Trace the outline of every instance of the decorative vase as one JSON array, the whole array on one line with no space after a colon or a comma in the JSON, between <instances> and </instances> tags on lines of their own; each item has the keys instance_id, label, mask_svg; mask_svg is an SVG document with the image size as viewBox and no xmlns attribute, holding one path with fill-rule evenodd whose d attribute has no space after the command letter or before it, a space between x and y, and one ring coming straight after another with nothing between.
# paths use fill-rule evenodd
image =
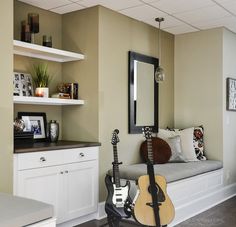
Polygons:
<instances>
[{"instance_id":1,"label":"decorative vase","mask_svg":"<svg viewBox=\"0 0 236 227\"><path fill-rule=\"evenodd\" d=\"M56 142L58 141L59 133L59 123L56 122L56 120L51 120L49 124L49 138L51 142Z\"/></svg>"},{"instance_id":2,"label":"decorative vase","mask_svg":"<svg viewBox=\"0 0 236 227\"><path fill-rule=\"evenodd\" d=\"M47 87L39 87L37 88L36 88L35 92L35 96L40 97L48 98L49 96L49 88Z\"/></svg>"}]
</instances>

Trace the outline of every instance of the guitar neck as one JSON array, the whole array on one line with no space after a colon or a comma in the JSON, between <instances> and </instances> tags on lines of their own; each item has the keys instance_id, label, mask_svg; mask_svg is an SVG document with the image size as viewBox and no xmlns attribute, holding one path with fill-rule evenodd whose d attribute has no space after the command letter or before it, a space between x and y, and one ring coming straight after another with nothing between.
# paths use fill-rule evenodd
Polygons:
<instances>
[{"instance_id":1,"label":"guitar neck","mask_svg":"<svg viewBox=\"0 0 236 227\"><path fill-rule=\"evenodd\" d=\"M148 157L149 161L153 164L153 158L152 143L152 138L148 138L146 139L147 141L147 149Z\"/></svg>"},{"instance_id":2,"label":"guitar neck","mask_svg":"<svg viewBox=\"0 0 236 227\"><path fill-rule=\"evenodd\" d=\"M116 187L120 187L120 180L119 169L118 154L117 149L117 145L113 145L114 160L113 167L113 174L114 182L116 186Z\"/></svg>"}]
</instances>

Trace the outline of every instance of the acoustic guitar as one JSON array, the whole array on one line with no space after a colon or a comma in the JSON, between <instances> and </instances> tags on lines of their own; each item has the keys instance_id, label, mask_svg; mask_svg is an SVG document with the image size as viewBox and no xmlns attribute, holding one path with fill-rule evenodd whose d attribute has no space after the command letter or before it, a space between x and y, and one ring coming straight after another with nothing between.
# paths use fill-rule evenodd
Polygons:
<instances>
[{"instance_id":1,"label":"acoustic guitar","mask_svg":"<svg viewBox=\"0 0 236 227\"><path fill-rule=\"evenodd\" d=\"M174 219L175 213L174 207L168 195L167 196L166 185L167 187L166 181L164 177L159 175L154 175L152 148L152 135L150 127L145 127L144 132L147 143L148 154L147 169L148 175L146 175L139 177L138 182L139 189L139 193L135 202L133 211L136 220L140 223L147 226L154 226L158 227L168 225Z\"/></svg>"}]
</instances>

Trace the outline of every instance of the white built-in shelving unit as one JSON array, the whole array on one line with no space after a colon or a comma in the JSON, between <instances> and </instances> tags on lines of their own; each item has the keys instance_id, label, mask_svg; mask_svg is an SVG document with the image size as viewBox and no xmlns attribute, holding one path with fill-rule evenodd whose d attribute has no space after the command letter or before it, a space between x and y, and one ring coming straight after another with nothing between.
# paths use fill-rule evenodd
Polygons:
<instances>
[{"instance_id":1,"label":"white built-in shelving unit","mask_svg":"<svg viewBox=\"0 0 236 227\"><path fill-rule=\"evenodd\" d=\"M64 62L76 61L84 59L84 55L78 53L57 49L29 43L16 40L14 40L13 43L13 51L15 55L27 56L28 57L42 59L50 61L59 62L63 63ZM53 98L31 97L13 96L13 100L15 104L21 104L42 105L82 105L84 104L84 100L67 99Z\"/></svg>"}]
</instances>

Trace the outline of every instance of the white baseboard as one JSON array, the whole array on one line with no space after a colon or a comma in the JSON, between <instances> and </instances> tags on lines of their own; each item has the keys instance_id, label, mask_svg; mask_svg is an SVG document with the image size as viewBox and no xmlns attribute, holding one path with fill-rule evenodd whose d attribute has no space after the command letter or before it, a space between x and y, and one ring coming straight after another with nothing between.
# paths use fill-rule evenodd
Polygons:
<instances>
[{"instance_id":1,"label":"white baseboard","mask_svg":"<svg viewBox=\"0 0 236 227\"><path fill-rule=\"evenodd\" d=\"M100 219L106 218L107 214L106 216L105 207L105 201L101 202L100 202L98 206L98 211L97 220L102 220Z\"/></svg>"},{"instance_id":2,"label":"white baseboard","mask_svg":"<svg viewBox=\"0 0 236 227\"><path fill-rule=\"evenodd\" d=\"M221 188L215 191L211 194L207 194L207 195L191 201L175 208L176 214L174 221L169 225L167 226L171 227L176 225L200 213L205 211L230 198L236 195L236 182L235 184L229 185ZM100 202L98 208L98 213L97 218L98 220L102 219L106 217L105 208L105 202Z\"/></svg>"}]
</instances>

